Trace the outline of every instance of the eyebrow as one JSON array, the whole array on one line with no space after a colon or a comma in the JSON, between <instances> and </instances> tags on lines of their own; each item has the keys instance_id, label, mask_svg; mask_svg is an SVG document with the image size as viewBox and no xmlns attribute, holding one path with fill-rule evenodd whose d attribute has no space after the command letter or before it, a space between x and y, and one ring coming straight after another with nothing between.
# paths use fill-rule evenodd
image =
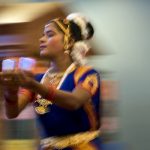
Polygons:
<instances>
[{"instance_id":1,"label":"eyebrow","mask_svg":"<svg viewBox=\"0 0 150 150\"><path fill-rule=\"evenodd\" d=\"M44 32L44 34L55 33L53 30L48 30Z\"/></svg>"}]
</instances>

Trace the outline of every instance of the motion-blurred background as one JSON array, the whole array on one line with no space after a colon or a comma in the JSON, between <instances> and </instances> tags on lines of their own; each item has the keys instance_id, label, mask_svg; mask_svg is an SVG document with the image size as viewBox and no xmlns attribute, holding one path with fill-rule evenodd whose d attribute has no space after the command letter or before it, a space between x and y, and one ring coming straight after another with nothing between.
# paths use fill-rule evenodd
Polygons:
<instances>
[{"instance_id":1,"label":"motion-blurred background","mask_svg":"<svg viewBox=\"0 0 150 150\"><path fill-rule=\"evenodd\" d=\"M0 0L0 63L3 59L10 58L17 59L22 56L35 58L36 62L36 66L35 73L44 72L49 66L48 62L39 58L39 45L38 40L42 35L45 23L50 19L62 16L63 17L72 12L80 12L87 16L94 26L95 30L95 34L93 39L91 42L92 48L88 56L88 62L94 66L101 74L102 85L101 87L103 108L101 114L102 118L101 125L103 144L103 150L149 150L150 148L149 140L150 130L149 131L150 123L149 119L150 95L150 71L149 67L150 61L150 43L150 2L145 0L141 1L123 0L118 1L90 0L18 0ZM32 106L28 106L16 119L8 120L5 116L1 106L1 139L4 139L0 146L0 150L19 150L21 149L36 150L38 141L37 131L35 127L34 113ZM3 106L3 98L2 93L0 90L1 104Z\"/></svg>"}]
</instances>

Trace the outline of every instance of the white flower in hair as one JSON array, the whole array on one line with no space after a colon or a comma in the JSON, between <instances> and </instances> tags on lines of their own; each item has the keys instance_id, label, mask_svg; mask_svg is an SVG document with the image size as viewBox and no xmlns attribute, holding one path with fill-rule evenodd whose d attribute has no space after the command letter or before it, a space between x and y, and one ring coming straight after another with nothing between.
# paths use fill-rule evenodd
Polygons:
<instances>
[{"instance_id":1,"label":"white flower in hair","mask_svg":"<svg viewBox=\"0 0 150 150\"><path fill-rule=\"evenodd\" d=\"M88 36L88 29L86 28L88 20L86 19L88 18L84 18L86 17L78 13L73 13L69 15L68 15L66 19L72 21L78 25L80 27L81 31L81 35L83 36L84 40L86 40Z\"/></svg>"},{"instance_id":2,"label":"white flower in hair","mask_svg":"<svg viewBox=\"0 0 150 150\"><path fill-rule=\"evenodd\" d=\"M70 55L72 56L73 60L79 64L83 65L87 63L86 62L85 56L88 51L89 51L90 47L86 42L84 42L78 41L80 42L76 42L73 47L72 51Z\"/></svg>"}]
</instances>

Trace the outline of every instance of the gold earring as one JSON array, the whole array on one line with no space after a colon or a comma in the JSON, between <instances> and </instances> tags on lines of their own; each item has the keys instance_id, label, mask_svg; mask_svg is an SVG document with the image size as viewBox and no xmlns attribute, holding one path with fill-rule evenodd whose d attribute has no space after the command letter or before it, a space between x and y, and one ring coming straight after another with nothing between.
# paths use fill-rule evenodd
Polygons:
<instances>
[{"instance_id":1,"label":"gold earring","mask_svg":"<svg viewBox=\"0 0 150 150\"><path fill-rule=\"evenodd\" d=\"M69 50L65 50L64 53L65 54L69 55L70 53L70 51Z\"/></svg>"}]
</instances>

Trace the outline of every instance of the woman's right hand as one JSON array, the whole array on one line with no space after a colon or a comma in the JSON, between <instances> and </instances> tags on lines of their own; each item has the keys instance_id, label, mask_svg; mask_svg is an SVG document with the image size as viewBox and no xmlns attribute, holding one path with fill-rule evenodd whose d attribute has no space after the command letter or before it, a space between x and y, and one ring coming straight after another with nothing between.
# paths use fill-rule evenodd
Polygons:
<instances>
[{"instance_id":1,"label":"woman's right hand","mask_svg":"<svg viewBox=\"0 0 150 150\"><path fill-rule=\"evenodd\" d=\"M30 72L29 71L17 70L12 70L10 71L4 71L0 73L0 82L3 86L4 87L11 90L15 90L19 88L19 87L23 87L28 89L32 88L31 85L34 79L34 75Z\"/></svg>"}]
</instances>

